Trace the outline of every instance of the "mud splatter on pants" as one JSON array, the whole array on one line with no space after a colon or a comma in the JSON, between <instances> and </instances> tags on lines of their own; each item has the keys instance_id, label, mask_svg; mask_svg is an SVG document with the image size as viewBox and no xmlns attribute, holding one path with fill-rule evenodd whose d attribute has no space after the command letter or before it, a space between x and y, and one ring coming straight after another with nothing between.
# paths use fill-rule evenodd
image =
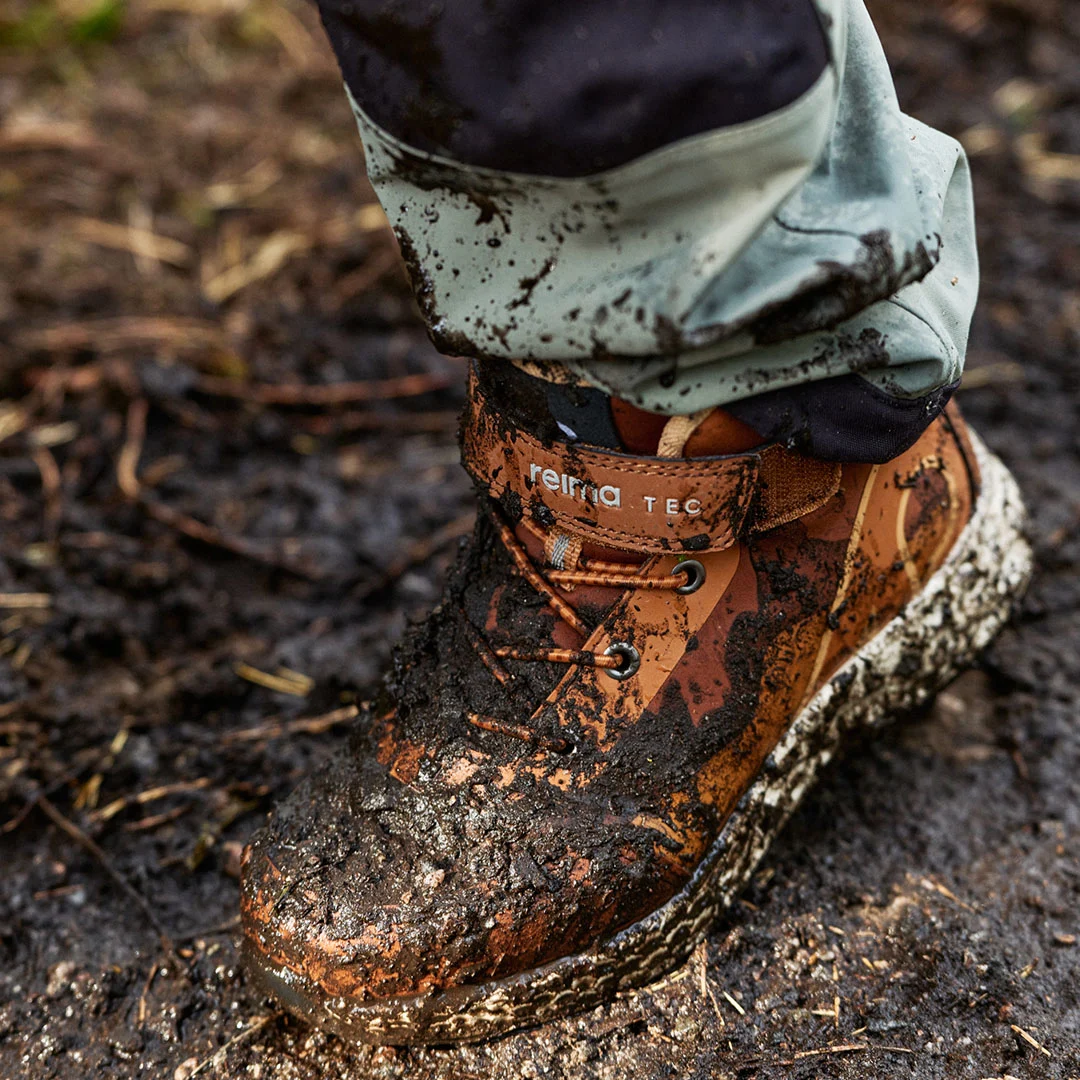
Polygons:
<instances>
[{"instance_id":1,"label":"mud splatter on pants","mask_svg":"<svg viewBox=\"0 0 1080 1080\"><path fill-rule=\"evenodd\" d=\"M448 352L536 365L654 412L683 415L720 404L763 433L820 458L884 462L908 447L944 406L960 378L978 282L970 178L959 143L900 113L884 55L862 0L585 0L570 5L532 0L320 0L322 16L339 59L363 139L370 178L400 241L424 317L435 342Z\"/></svg>"}]
</instances>

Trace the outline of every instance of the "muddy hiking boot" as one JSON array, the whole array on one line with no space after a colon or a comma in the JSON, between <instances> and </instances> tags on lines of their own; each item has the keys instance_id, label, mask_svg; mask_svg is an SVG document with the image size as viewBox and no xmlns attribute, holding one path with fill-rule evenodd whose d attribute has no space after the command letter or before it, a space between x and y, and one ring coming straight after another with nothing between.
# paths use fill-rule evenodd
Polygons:
<instances>
[{"instance_id":1,"label":"muddy hiking boot","mask_svg":"<svg viewBox=\"0 0 1080 1080\"><path fill-rule=\"evenodd\" d=\"M304 1019L360 1042L402 1044L476 1040L590 1007L661 976L683 961L740 889L845 732L879 723L923 703L974 657L1002 625L1030 572L1019 494L1011 477L950 406L909 450L885 464L835 464L766 444L721 409L696 417L659 418L587 390L556 389L503 363L475 368L463 428L464 462L481 492L477 526L451 573L440 606L399 645L379 697L357 728L349 751L306 781L276 812L245 853L242 898L246 959L259 985Z\"/></svg>"}]
</instances>

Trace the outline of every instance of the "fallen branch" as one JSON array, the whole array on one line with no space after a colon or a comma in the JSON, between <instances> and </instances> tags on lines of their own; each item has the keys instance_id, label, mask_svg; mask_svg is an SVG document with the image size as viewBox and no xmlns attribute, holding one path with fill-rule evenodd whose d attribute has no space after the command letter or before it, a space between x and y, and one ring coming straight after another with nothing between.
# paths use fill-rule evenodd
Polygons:
<instances>
[{"instance_id":1,"label":"fallen branch","mask_svg":"<svg viewBox=\"0 0 1080 1080\"><path fill-rule=\"evenodd\" d=\"M202 392L267 405L295 405L324 406L366 401L385 400L415 396L447 388L457 382L456 377L449 374L416 374L392 378L319 385L254 383L216 376L200 376L194 385Z\"/></svg>"}]
</instances>

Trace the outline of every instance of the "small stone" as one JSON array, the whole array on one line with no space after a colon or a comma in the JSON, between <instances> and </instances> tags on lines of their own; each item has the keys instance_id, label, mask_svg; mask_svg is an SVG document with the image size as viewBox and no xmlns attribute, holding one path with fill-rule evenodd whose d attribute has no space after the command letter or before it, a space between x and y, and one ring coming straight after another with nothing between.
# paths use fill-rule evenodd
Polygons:
<instances>
[{"instance_id":1,"label":"small stone","mask_svg":"<svg viewBox=\"0 0 1080 1080\"><path fill-rule=\"evenodd\" d=\"M75 963L68 961L61 961L50 968L46 989L46 996L50 998L57 998L66 992L77 967Z\"/></svg>"},{"instance_id":2,"label":"small stone","mask_svg":"<svg viewBox=\"0 0 1080 1080\"><path fill-rule=\"evenodd\" d=\"M241 873L243 846L239 841L228 841L222 845L221 853L224 871L226 875L235 879L239 879Z\"/></svg>"},{"instance_id":3,"label":"small stone","mask_svg":"<svg viewBox=\"0 0 1080 1080\"><path fill-rule=\"evenodd\" d=\"M173 1080L189 1080L199 1065L199 1060L195 1056L187 1059L178 1066L174 1072L173 1076Z\"/></svg>"}]
</instances>

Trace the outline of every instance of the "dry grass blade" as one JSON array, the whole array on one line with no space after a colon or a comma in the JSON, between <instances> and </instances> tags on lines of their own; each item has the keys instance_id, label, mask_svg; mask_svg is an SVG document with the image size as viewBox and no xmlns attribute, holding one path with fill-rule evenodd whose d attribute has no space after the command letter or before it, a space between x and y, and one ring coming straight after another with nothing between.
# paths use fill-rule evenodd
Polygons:
<instances>
[{"instance_id":1,"label":"dry grass blade","mask_svg":"<svg viewBox=\"0 0 1080 1080\"><path fill-rule=\"evenodd\" d=\"M27 121L0 128L0 150L7 151L45 150L52 149L71 151L99 150L102 145L89 128L76 123Z\"/></svg>"},{"instance_id":2,"label":"dry grass blade","mask_svg":"<svg viewBox=\"0 0 1080 1080\"><path fill-rule=\"evenodd\" d=\"M132 401L128 409L126 426L127 430L126 439L117 460L117 479L119 487L126 497L133 501L138 499L141 489L137 474L137 470L145 438L148 404L145 399L140 398Z\"/></svg>"},{"instance_id":3,"label":"dry grass blade","mask_svg":"<svg viewBox=\"0 0 1080 1080\"><path fill-rule=\"evenodd\" d=\"M171 795L206 790L211 784L210 778L200 778L194 781L178 782L160 786L117 798L95 813L90 815L93 820L105 822L114 817L127 806L142 805Z\"/></svg>"},{"instance_id":4,"label":"dry grass blade","mask_svg":"<svg viewBox=\"0 0 1080 1080\"><path fill-rule=\"evenodd\" d=\"M209 279L203 287L204 295L214 303L221 303L242 289L277 272L294 255L306 250L312 246L312 238L300 233L283 231L266 238L249 260L227 268Z\"/></svg>"},{"instance_id":5,"label":"dry grass blade","mask_svg":"<svg viewBox=\"0 0 1080 1080\"><path fill-rule=\"evenodd\" d=\"M726 990L722 990L722 995L741 1017L746 1015L744 1007Z\"/></svg>"},{"instance_id":6,"label":"dry grass blade","mask_svg":"<svg viewBox=\"0 0 1080 1080\"><path fill-rule=\"evenodd\" d=\"M810 1050L796 1052L793 1059L800 1060L811 1057L827 1055L861 1052L869 1051L870 1045L863 1043L851 1043Z\"/></svg>"},{"instance_id":7,"label":"dry grass blade","mask_svg":"<svg viewBox=\"0 0 1080 1080\"><path fill-rule=\"evenodd\" d=\"M28 413L23 409L12 403L0 402L0 442L17 434L29 426L31 419Z\"/></svg>"},{"instance_id":8,"label":"dry grass blade","mask_svg":"<svg viewBox=\"0 0 1080 1080\"><path fill-rule=\"evenodd\" d=\"M258 197L268 190L282 178L283 171L279 163L267 159L254 166L238 180L232 182L224 181L210 185L205 191L204 196L209 206L220 209L242 205Z\"/></svg>"},{"instance_id":9,"label":"dry grass blade","mask_svg":"<svg viewBox=\"0 0 1080 1080\"><path fill-rule=\"evenodd\" d=\"M234 672L245 680L273 691L299 697L306 697L313 689L313 681L308 677L282 669L274 674L264 672L245 663L239 662L234 665Z\"/></svg>"},{"instance_id":10,"label":"dry grass blade","mask_svg":"<svg viewBox=\"0 0 1080 1080\"><path fill-rule=\"evenodd\" d=\"M929 878L924 878L921 883L923 888L938 893L967 911L972 912L976 909L962 900L953 892L943 885Z\"/></svg>"},{"instance_id":11,"label":"dry grass blade","mask_svg":"<svg viewBox=\"0 0 1080 1080\"><path fill-rule=\"evenodd\" d=\"M275 1014L269 1014L257 1018L239 1033L229 1040L213 1054L197 1065L189 1072L185 1073L186 1080L192 1080L209 1068L221 1064L231 1049L239 1043L259 1031L275 1018Z\"/></svg>"},{"instance_id":12,"label":"dry grass blade","mask_svg":"<svg viewBox=\"0 0 1080 1080\"><path fill-rule=\"evenodd\" d=\"M193 252L189 246L174 239L161 236L149 230L90 218L78 218L73 222L75 235L79 238L102 247L129 252L133 255L182 268L191 263Z\"/></svg>"}]
</instances>

